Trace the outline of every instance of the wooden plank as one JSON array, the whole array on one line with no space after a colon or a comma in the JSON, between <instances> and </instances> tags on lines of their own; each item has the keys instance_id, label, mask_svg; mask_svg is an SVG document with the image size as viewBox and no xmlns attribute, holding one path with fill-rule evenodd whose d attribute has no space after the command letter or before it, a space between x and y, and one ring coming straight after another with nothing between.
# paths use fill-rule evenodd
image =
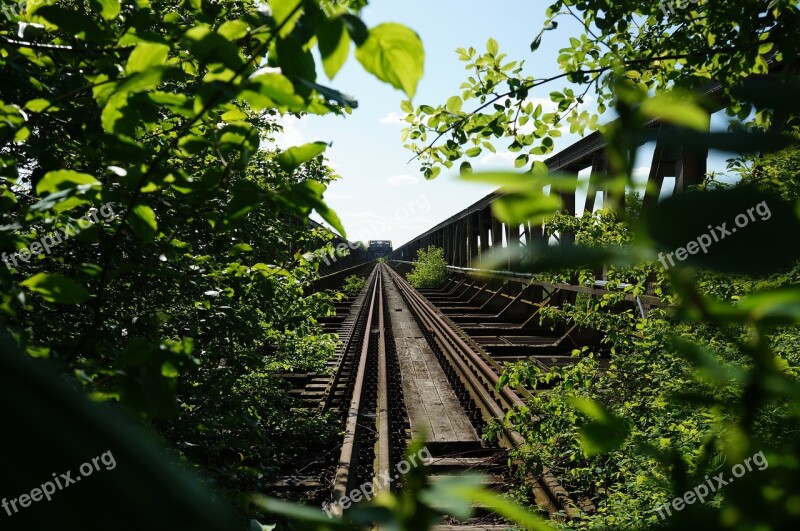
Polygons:
<instances>
[{"instance_id":1,"label":"wooden plank","mask_svg":"<svg viewBox=\"0 0 800 531\"><path fill-rule=\"evenodd\" d=\"M478 437L468 418L464 412L438 361L395 286L389 285L387 289L387 299L391 308L399 308L403 311L390 312L390 316L399 360L402 384L413 437L425 432L428 440L441 442L478 441Z\"/></svg>"}]
</instances>

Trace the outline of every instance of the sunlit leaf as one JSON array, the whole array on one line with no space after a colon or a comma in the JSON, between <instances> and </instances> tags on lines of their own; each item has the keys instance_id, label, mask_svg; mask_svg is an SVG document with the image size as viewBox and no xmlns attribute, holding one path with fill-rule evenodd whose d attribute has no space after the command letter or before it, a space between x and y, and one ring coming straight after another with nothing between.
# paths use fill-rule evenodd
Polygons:
<instances>
[{"instance_id":1,"label":"sunlit leaf","mask_svg":"<svg viewBox=\"0 0 800 531\"><path fill-rule=\"evenodd\" d=\"M166 61L170 49L168 45L155 43L144 42L137 45L131 53L126 64L126 73L131 74L138 72L142 72L156 66L162 66Z\"/></svg>"},{"instance_id":2,"label":"sunlit leaf","mask_svg":"<svg viewBox=\"0 0 800 531\"><path fill-rule=\"evenodd\" d=\"M328 145L324 142L314 142L300 146L292 147L283 152L278 155L277 160L279 164L284 170L289 172L293 171L303 164L324 153Z\"/></svg>"},{"instance_id":3,"label":"sunlit leaf","mask_svg":"<svg viewBox=\"0 0 800 531\"><path fill-rule=\"evenodd\" d=\"M418 83L423 74L425 54L422 43L418 35L410 29L402 25L394 23L385 23L370 29L368 39L356 49L356 57L366 70L380 79L403 91L412 99L415 95Z\"/></svg>"},{"instance_id":4,"label":"sunlit leaf","mask_svg":"<svg viewBox=\"0 0 800 531\"><path fill-rule=\"evenodd\" d=\"M89 185L98 188L101 184L95 177L91 175L70 170L58 170L49 172L38 182L36 190L39 195L46 194L51 194L81 185Z\"/></svg>"},{"instance_id":5,"label":"sunlit leaf","mask_svg":"<svg viewBox=\"0 0 800 531\"><path fill-rule=\"evenodd\" d=\"M329 79L333 79L347 60L350 49L351 40L344 23L341 19L337 18L323 24L319 31L319 48L324 70Z\"/></svg>"},{"instance_id":6,"label":"sunlit leaf","mask_svg":"<svg viewBox=\"0 0 800 531\"><path fill-rule=\"evenodd\" d=\"M641 105L640 110L645 116L700 131L708 131L709 123L709 116L708 112L688 98L673 94L660 94L652 98L648 99Z\"/></svg>"},{"instance_id":7,"label":"sunlit leaf","mask_svg":"<svg viewBox=\"0 0 800 531\"><path fill-rule=\"evenodd\" d=\"M134 231L142 240L149 241L157 234L158 226L154 211L148 206L140 203L134 206L131 211L128 221L131 227Z\"/></svg>"},{"instance_id":8,"label":"sunlit leaf","mask_svg":"<svg viewBox=\"0 0 800 531\"><path fill-rule=\"evenodd\" d=\"M78 304L84 302L89 298L89 294L85 287L73 280L62 275L58 274L40 273L19 283L36 293L48 302L63 304Z\"/></svg>"}]
</instances>

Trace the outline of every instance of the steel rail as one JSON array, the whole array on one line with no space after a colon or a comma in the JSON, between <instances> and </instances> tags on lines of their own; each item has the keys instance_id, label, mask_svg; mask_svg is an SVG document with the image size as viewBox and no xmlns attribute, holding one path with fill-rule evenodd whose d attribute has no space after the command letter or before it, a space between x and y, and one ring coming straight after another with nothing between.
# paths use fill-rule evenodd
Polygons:
<instances>
[{"instance_id":1,"label":"steel rail","mask_svg":"<svg viewBox=\"0 0 800 531\"><path fill-rule=\"evenodd\" d=\"M453 343L460 351L464 360L475 369L474 371L482 380L485 387L496 389L499 379L497 372L492 368L490 363L476 351L476 346L468 344L453 328L452 324L441 315L404 279L395 272L392 272L393 279L398 285L399 289L413 299L415 305L437 325L433 327L442 339ZM523 406L524 402L520 395L530 397L530 393L523 389L517 393L504 386L498 393L503 403L503 408L507 411L514 407Z\"/></svg>"},{"instance_id":2,"label":"steel rail","mask_svg":"<svg viewBox=\"0 0 800 531\"><path fill-rule=\"evenodd\" d=\"M517 392L506 387L498 391L499 376L474 349L468 345L422 296L397 273L389 268L390 275L408 303L423 324L437 340L451 365L483 413L485 417L502 421L506 413L513 408L524 405L524 401ZM580 517L582 513L570 496L550 470L545 467L542 473L534 478L539 488L535 488L536 502L551 513L563 510L567 517L572 519ZM524 439L517 431L503 426L502 433L499 439L504 447L514 449L526 444Z\"/></svg>"},{"instance_id":3,"label":"steel rail","mask_svg":"<svg viewBox=\"0 0 800 531\"><path fill-rule=\"evenodd\" d=\"M358 338L355 337L356 329L355 325L353 331L344 338L340 357L336 368L332 375L331 380L324 394L321 403L322 411L329 409L334 398L342 376L343 368L347 361L347 353L352 343ZM361 306L355 310L358 314L356 318L356 325L364 316L365 307L368 303L364 302ZM377 272L373 271L368 278L367 284L371 286ZM360 296L355 299L358 301Z\"/></svg>"},{"instance_id":4,"label":"steel rail","mask_svg":"<svg viewBox=\"0 0 800 531\"><path fill-rule=\"evenodd\" d=\"M379 283L378 302L378 324L379 328L378 359L377 406L376 424L378 429L378 436L375 451L375 468L374 491L378 493L389 489L389 484L384 483L381 478L389 477L389 471L392 465L391 452L391 424L389 404L389 380L384 319L383 284L383 276L384 264L378 264Z\"/></svg>"},{"instance_id":5,"label":"steel rail","mask_svg":"<svg viewBox=\"0 0 800 531\"><path fill-rule=\"evenodd\" d=\"M348 487L352 478L355 474L354 459L356 455L355 449L357 437L357 431L361 415L362 401L365 388L366 371L372 333L372 326L375 315L375 305L381 285L381 272L379 269L374 276L366 325L353 393L347 416L344 439L334 481L332 492L333 501L345 498L348 492ZM336 516L341 516L344 510L342 504L334 503L332 507L332 513Z\"/></svg>"}]
</instances>

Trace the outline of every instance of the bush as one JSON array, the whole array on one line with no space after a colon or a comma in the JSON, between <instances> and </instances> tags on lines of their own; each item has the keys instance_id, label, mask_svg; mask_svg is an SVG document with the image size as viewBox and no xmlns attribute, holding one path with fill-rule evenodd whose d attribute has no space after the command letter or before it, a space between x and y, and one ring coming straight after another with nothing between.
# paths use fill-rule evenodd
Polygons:
<instances>
[{"instance_id":1,"label":"bush","mask_svg":"<svg viewBox=\"0 0 800 531\"><path fill-rule=\"evenodd\" d=\"M433 288L438 286L448 277L447 264L444 258L444 253L442 248L431 246L426 249L420 249L414 262L412 270L407 277L410 284L416 288Z\"/></svg>"},{"instance_id":2,"label":"bush","mask_svg":"<svg viewBox=\"0 0 800 531\"><path fill-rule=\"evenodd\" d=\"M359 293L363 288L366 282L366 279L357 275L351 275L345 279L345 282L342 288L343 292L349 295L355 295Z\"/></svg>"}]
</instances>

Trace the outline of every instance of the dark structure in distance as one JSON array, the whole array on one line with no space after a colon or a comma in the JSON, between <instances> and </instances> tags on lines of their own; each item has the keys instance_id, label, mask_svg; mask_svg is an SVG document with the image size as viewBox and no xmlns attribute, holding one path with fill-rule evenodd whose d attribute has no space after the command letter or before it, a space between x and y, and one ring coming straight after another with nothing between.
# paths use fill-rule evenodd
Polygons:
<instances>
[{"instance_id":1,"label":"dark structure in distance","mask_svg":"<svg viewBox=\"0 0 800 531\"><path fill-rule=\"evenodd\" d=\"M392 253L393 249L391 241L381 240L374 240L368 242L368 251L371 259L375 259L388 257Z\"/></svg>"}]
</instances>

